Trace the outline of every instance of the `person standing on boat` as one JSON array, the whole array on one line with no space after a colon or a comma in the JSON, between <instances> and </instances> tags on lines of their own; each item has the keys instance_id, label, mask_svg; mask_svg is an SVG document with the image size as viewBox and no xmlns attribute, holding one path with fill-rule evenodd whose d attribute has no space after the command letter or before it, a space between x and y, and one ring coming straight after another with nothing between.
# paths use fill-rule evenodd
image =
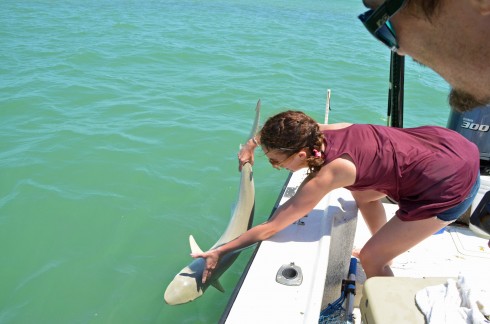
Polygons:
<instances>
[{"instance_id":1,"label":"person standing on boat","mask_svg":"<svg viewBox=\"0 0 490 324\"><path fill-rule=\"evenodd\" d=\"M449 96L449 102L453 109L460 111L467 111L490 103L490 0L363 0L364 5L372 9L358 16L369 32L391 49L401 55L409 55L416 61L429 67L442 76L453 88Z\"/></svg>"},{"instance_id":2,"label":"person standing on boat","mask_svg":"<svg viewBox=\"0 0 490 324\"><path fill-rule=\"evenodd\" d=\"M209 277L222 255L266 239L298 220L311 211L327 193L335 189L343 187L351 191L360 211L373 235L360 252L359 257L367 277L394 275L389 266L391 260L457 219L471 204L479 188L479 153L477 147L458 133L442 127L430 126L402 129L376 125L343 123L339 124L321 125L300 111L286 111L269 118L257 136L247 142L238 155L240 167L248 162L253 163L254 149L260 145L272 166L277 169L284 168L294 172L303 168L309 168L309 174L293 197L277 209L268 221L252 228L234 240L208 252L192 254L195 258L201 257L206 258L206 268L203 274L203 283ZM395 216L388 221L380 199L387 195L398 202L399 208Z\"/></svg>"}]
</instances>

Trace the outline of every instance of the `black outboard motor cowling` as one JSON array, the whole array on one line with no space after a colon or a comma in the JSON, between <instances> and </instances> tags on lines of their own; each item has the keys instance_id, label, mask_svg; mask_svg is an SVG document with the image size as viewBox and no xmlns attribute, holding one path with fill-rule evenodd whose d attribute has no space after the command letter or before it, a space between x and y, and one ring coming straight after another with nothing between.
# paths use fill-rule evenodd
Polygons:
<instances>
[{"instance_id":1,"label":"black outboard motor cowling","mask_svg":"<svg viewBox=\"0 0 490 324\"><path fill-rule=\"evenodd\" d=\"M480 152L481 175L482 174L490 175L490 105L477 108L470 111L462 113L451 111L447 124L447 128L454 130L461 134L466 138L477 145Z\"/></svg>"}]
</instances>

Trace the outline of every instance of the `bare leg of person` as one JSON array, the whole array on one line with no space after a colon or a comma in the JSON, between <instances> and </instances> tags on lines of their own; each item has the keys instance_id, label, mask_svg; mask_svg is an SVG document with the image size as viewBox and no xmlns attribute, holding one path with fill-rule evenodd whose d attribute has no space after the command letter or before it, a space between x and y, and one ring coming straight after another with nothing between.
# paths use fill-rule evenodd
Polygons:
<instances>
[{"instance_id":1,"label":"bare leg of person","mask_svg":"<svg viewBox=\"0 0 490 324\"><path fill-rule=\"evenodd\" d=\"M380 199L386 196L386 195L380 192L372 190L368 190L364 191L356 191L352 192L352 196L353 196L360 211L372 235L376 233L382 226L386 224L387 220L386 214L383 206Z\"/></svg>"},{"instance_id":2,"label":"bare leg of person","mask_svg":"<svg viewBox=\"0 0 490 324\"><path fill-rule=\"evenodd\" d=\"M371 234L372 235L378 231L387 221L386 213L380 199L386 195L382 193L372 190L368 190L366 191L353 191L352 194L367 226ZM357 247L352 250L352 256L359 258L361 249Z\"/></svg>"},{"instance_id":3,"label":"bare leg of person","mask_svg":"<svg viewBox=\"0 0 490 324\"><path fill-rule=\"evenodd\" d=\"M398 217L394 217L376 232L360 251L360 260L367 277L368 278L375 276L394 276L389 264L392 259L408 250L450 223L441 220L435 217L416 221L401 221Z\"/></svg>"}]
</instances>

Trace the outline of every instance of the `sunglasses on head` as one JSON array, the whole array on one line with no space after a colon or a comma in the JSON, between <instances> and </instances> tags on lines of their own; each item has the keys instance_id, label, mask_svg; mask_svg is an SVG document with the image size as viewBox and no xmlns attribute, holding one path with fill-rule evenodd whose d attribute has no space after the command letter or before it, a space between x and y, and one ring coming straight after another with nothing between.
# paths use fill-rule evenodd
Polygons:
<instances>
[{"instance_id":1,"label":"sunglasses on head","mask_svg":"<svg viewBox=\"0 0 490 324\"><path fill-rule=\"evenodd\" d=\"M397 13L403 6L406 0L387 0L375 10L369 10L358 16L361 21L369 32L377 39L390 48L390 50L396 52L399 47L395 32L389 19Z\"/></svg>"}]
</instances>

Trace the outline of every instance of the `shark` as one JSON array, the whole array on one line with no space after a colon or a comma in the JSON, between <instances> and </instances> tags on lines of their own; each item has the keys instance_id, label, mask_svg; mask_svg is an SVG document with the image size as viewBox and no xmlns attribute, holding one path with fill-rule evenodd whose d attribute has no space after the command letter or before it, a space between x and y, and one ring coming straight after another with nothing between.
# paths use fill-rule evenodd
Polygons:
<instances>
[{"instance_id":1,"label":"shark","mask_svg":"<svg viewBox=\"0 0 490 324\"><path fill-rule=\"evenodd\" d=\"M167 304L172 305L177 305L190 302L203 295L206 290L210 285L224 293L224 289L219 280L222 274L233 264L242 250L238 250L224 255L219 261L210 278L203 285L202 280L202 276L205 266L205 260L202 258L194 259L178 273L168 285L164 294L164 299ZM228 242L233 240L251 228L253 222L255 202L255 192L252 167L250 163L246 163L242 167L238 192L238 197L233 209L229 222L225 230L218 240L210 249L216 248ZM260 116L260 107L261 103L259 98L255 111L255 116L251 132L249 138L251 138L257 133ZM202 250L192 235L189 235L189 242L192 253L200 253Z\"/></svg>"}]
</instances>

